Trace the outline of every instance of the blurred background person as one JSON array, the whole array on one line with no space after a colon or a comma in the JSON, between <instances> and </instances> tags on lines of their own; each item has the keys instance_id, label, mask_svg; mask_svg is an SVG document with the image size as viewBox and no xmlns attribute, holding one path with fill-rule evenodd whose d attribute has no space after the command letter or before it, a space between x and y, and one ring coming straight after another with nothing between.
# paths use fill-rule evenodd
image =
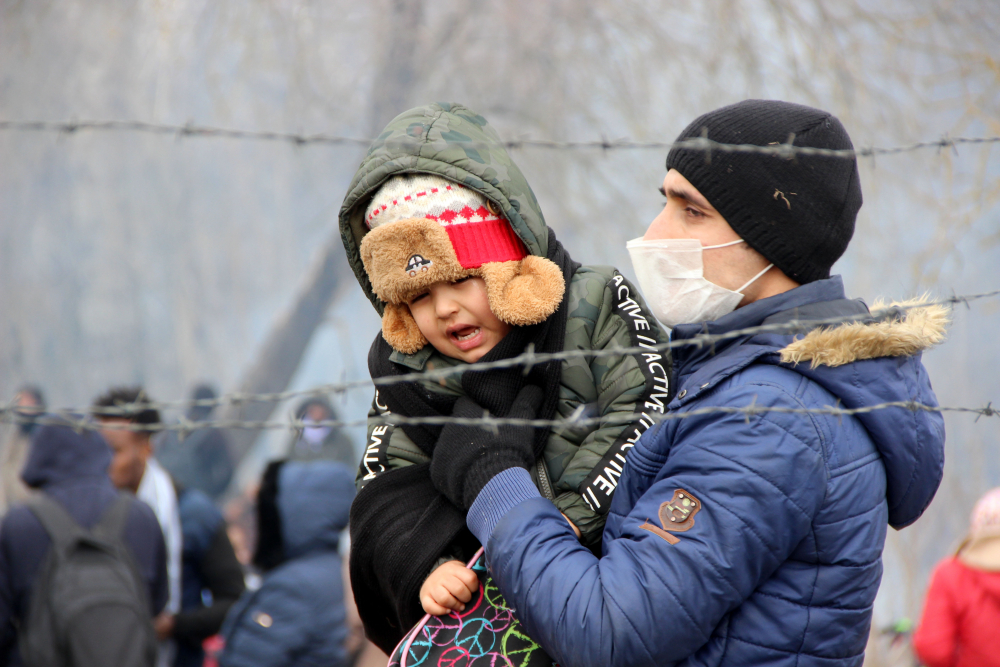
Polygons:
<instances>
[{"instance_id":1,"label":"blurred background person","mask_svg":"<svg viewBox=\"0 0 1000 667\"><path fill-rule=\"evenodd\" d=\"M181 437L177 431L166 431L156 439L156 458L179 485L189 489L197 489L208 495L214 502L226 491L232 477L234 468L226 432L220 428L197 428ZM195 423L208 421L215 410L215 405L200 405L197 401L214 401L218 394L209 384L199 384L192 390L191 403L185 415L187 420Z\"/></svg>"},{"instance_id":2,"label":"blurred background person","mask_svg":"<svg viewBox=\"0 0 1000 667\"><path fill-rule=\"evenodd\" d=\"M295 413L296 418L304 422L304 427L293 435L287 451L290 460L327 460L343 463L353 469L357 464L354 448L348 435L341 429L323 423L337 420L338 416L332 405L325 398L313 397L302 402Z\"/></svg>"},{"instance_id":3,"label":"blurred background person","mask_svg":"<svg viewBox=\"0 0 1000 667\"><path fill-rule=\"evenodd\" d=\"M175 615L161 614L156 620L156 629L160 639L174 639L177 647L174 665L178 667L201 667L206 659L202 644L207 639L218 633L228 611L245 590L243 569L237 558L227 532L227 526L220 511L202 490L177 486L178 507L183 535L181 611Z\"/></svg>"},{"instance_id":4,"label":"blurred background person","mask_svg":"<svg viewBox=\"0 0 1000 667\"><path fill-rule=\"evenodd\" d=\"M0 442L0 517L12 506L29 498L30 491L19 477L27 457L31 436L38 426L32 421L20 421L4 426L4 433ZM18 390L12 403L18 417L30 417L44 413L46 406L44 396L41 390L35 386L27 385Z\"/></svg>"},{"instance_id":5,"label":"blurred background person","mask_svg":"<svg viewBox=\"0 0 1000 667\"><path fill-rule=\"evenodd\" d=\"M51 424L39 427L32 440L32 445L21 477L25 483L56 502L83 528L90 529L95 526L120 495L108 478L108 468L112 458L106 442L98 433L88 430L79 431L68 425ZM0 665L21 665L16 624L25 623L32 592L42 566L46 561L52 541L47 531L28 505L20 504L11 509L0 526ZM126 517L121 538L131 554L147 589L151 618L163 609L167 601L168 585L164 539L153 511L143 503L133 501Z\"/></svg>"},{"instance_id":6,"label":"blurred background person","mask_svg":"<svg viewBox=\"0 0 1000 667\"><path fill-rule=\"evenodd\" d=\"M914 649L925 667L1000 667L1000 488L995 488L980 498L973 510L968 535L955 555L940 562L933 573L926 597L922 618L913 639Z\"/></svg>"},{"instance_id":7,"label":"blurred background person","mask_svg":"<svg viewBox=\"0 0 1000 667\"><path fill-rule=\"evenodd\" d=\"M111 446L112 458L108 471L112 482L117 488L131 492L153 509L164 536L167 552L167 567L169 586L168 599L163 614L174 615L180 610L182 534L176 493L172 478L154 458L151 437L160 422L160 416L141 387L116 387L97 398L94 403L95 415L102 426L101 433ZM173 662L175 647L171 640L161 641L157 665L167 667Z\"/></svg>"},{"instance_id":8,"label":"blurred background person","mask_svg":"<svg viewBox=\"0 0 1000 667\"><path fill-rule=\"evenodd\" d=\"M237 557L247 574L247 582L256 580L256 574L252 572L254 550L257 540L257 500L259 489L259 479L242 488L239 494L229 499L225 504L223 511L229 537Z\"/></svg>"},{"instance_id":9,"label":"blurred background person","mask_svg":"<svg viewBox=\"0 0 1000 667\"><path fill-rule=\"evenodd\" d=\"M354 494L354 471L345 465L327 461L301 462L278 461L269 464L263 476L258 497L258 539L253 563L264 572L261 588L253 592L246 592L230 611L222 630L225 646L219 662L220 667L289 667L297 665L347 666L349 662L346 645L348 634L341 559L338 549L341 533L346 527Z\"/></svg>"}]
</instances>

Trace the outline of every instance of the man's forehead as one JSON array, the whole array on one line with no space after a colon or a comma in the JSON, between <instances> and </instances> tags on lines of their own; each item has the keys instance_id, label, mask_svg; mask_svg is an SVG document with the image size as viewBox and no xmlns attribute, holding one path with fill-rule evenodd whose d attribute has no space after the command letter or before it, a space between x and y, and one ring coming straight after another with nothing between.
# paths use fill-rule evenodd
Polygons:
<instances>
[{"instance_id":1,"label":"man's forehead","mask_svg":"<svg viewBox=\"0 0 1000 667\"><path fill-rule=\"evenodd\" d=\"M109 442L116 440L120 443L129 442L135 444L140 444L144 439L148 437L148 433L137 431L127 427L132 421L120 418L101 418L97 421L101 426L102 433Z\"/></svg>"},{"instance_id":2,"label":"man's forehead","mask_svg":"<svg viewBox=\"0 0 1000 667\"><path fill-rule=\"evenodd\" d=\"M664 178L662 189L666 196L686 199L692 203L705 208L713 208L706 198L679 172L674 169L670 169L667 173Z\"/></svg>"}]
</instances>

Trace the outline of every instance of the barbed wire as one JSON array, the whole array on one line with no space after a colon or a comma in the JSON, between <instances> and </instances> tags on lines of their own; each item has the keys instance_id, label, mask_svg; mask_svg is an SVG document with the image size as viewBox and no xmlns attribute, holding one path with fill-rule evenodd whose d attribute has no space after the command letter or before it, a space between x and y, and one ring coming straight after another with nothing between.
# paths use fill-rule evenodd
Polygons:
<instances>
[{"instance_id":1,"label":"barbed wire","mask_svg":"<svg viewBox=\"0 0 1000 667\"><path fill-rule=\"evenodd\" d=\"M186 409L192 407L214 408L222 406L239 406L251 403L278 403L297 398L336 395L360 389L370 390L374 388L419 381L438 382L469 372L497 370L520 366L524 368L525 376L534 366L552 361L559 361L661 352L687 346L707 347L743 336L767 333L799 334L830 325L861 321L870 323L898 319L911 310L935 306L967 306L976 301L1000 296L1000 289L987 292L952 296L947 298L892 305L874 310L864 318L856 314L818 318L794 318L785 322L759 325L732 330L721 334L701 333L686 339L647 344L636 347L612 347L601 349L587 349L565 350L548 353L536 353L530 346L524 353L505 359L487 362L461 363L452 366L372 379L364 379L325 384L307 389L255 394L232 392L213 398L164 401L152 401L114 406L98 406L63 408L56 411L61 414L81 414L109 417L126 417L148 409L167 410ZM17 408L10 403L5 409L9 411Z\"/></svg>"},{"instance_id":2,"label":"barbed wire","mask_svg":"<svg viewBox=\"0 0 1000 667\"><path fill-rule=\"evenodd\" d=\"M891 155L927 149L955 149L961 145L993 144L1000 143L1000 136L972 137L943 137L899 146L881 147L872 146L855 149L830 149L793 145L794 135L790 135L787 141L766 146L720 143L703 136L675 142L655 141L634 141L630 139L569 141L524 138L499 141L500 145L509 150L532 148L551 150L662 150L681 148L705 151L708 160L712 152L752 153L773 155L780 158L789 158L797 156L821 156L850 159ZM374 140L323 133L308 134L304 133L231 129L189 123L182 125L127 120L37 121L7 121L0 121L0 131L43 132L70 134L82 131L115 132L135 132L160 135L171 135L177 138L197 137L289 143L296 146L317 145L346 145L364 147L370 146ZM463 146L470 148L486 148L490 146L479 142L462 142Z\"/></svg>"},{"instance_id":3,"label":"barbed wire","mask_svg":"<svg viewBox=\"0 0 1000 667\"><path fill-rule=\"evenodd\" d=\"M929 405L915 401L892 401L854 408L831 406L819 408L793 408L773 406L759 406L752 402L745 406L713 406L681 412L663 412L592 417L584 417L581 409L569 417L554 419L531 419L498 417L487 414L474 418L443 415L416 417L387 413L371 418L351 420L308 420L293 418L286 421L274 420L219 420L166 422L143 424L122 421L101 421L85 415L66 413L27 414L22 410L7 408L0 409L0 423L68 426L77 430L117 430L154 433L174 431L183 436L203 429L300 430L313 427L345 428L369 425L467 425L480 426L485 430L494 431L501 426L526 426L536 428L584 428L593 426L624 425L647 419L651 424L714 414L741 415L748 421L753 416L770 413L841 416L854 416L891 408L899 408L914 412L958 413L975 414L978 418L1000 416L1000 409L992 408L992 401L982 408Z\"/></svg>"}]
</instances>

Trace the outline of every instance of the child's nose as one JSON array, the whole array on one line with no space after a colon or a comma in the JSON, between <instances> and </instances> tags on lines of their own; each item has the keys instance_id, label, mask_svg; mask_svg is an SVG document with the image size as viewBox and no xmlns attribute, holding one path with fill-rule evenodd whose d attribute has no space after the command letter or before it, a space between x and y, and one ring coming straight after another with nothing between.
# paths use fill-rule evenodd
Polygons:
<instances>
[{"instance_id":1,"label":"child's nose","mask_svg":"<svg viewBox=\"0 0 1000 667\"><path fill-rule=\"evenodd\" d=\"M442 319L446 319L458 312L459 308L457 301L453 298L447 295L439 295L435 300L435 309L438 317Z\"/></svg>"}]
</instances>

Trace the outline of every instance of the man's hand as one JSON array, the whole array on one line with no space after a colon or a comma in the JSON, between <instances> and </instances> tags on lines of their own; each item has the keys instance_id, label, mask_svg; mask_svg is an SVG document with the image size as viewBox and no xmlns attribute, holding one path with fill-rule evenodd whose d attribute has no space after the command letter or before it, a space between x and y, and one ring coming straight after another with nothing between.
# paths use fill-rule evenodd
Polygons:
<instances>
[{"instance_id":1,"label":"man's hand","mask_svg":"<svg viewBox=\"0 0 1000 667\"><path fill-rule=\"evenodd\" d=\"M162 612L153 619L153 624L158 640L163 641L172 637L174 632L175 624L175 616L167 612Z\"/></svg>"},{"instance_id":2,"label":"man's hand","mask_svg":"<svg viewBox=\"0 0 1000 667\"><path fill-rule=\"evenodd\" d=\"M479 583L478 576L459 561L455 560L445 562L433 571L424 582L420 590L419 596L424 612L437 616L443 615L455 611L459 612L464 611L466 603L472 599L472 595L478 590Z\"/></svg>"},{"instance_id":3,"label":"man's hand","mask_svg":"<svg viewBox=\"0 0 1000 667\"><path fill-rule=\"evenodd\" d=\"M496 474L513 467L529 468L534 462L534 428L529 426L513 425L498 426L494 432L480 424L446 424L433 452L430 470L434 486L455 505L466 510L471 506L482 489ZM543 391L537 386L529 385L522 388L514 399L507 418L520 419L533 419L544 397ZM452 416L473 419L485 417L485 410L464 395L456 401Z\"/></svg>"}]
</instances>

